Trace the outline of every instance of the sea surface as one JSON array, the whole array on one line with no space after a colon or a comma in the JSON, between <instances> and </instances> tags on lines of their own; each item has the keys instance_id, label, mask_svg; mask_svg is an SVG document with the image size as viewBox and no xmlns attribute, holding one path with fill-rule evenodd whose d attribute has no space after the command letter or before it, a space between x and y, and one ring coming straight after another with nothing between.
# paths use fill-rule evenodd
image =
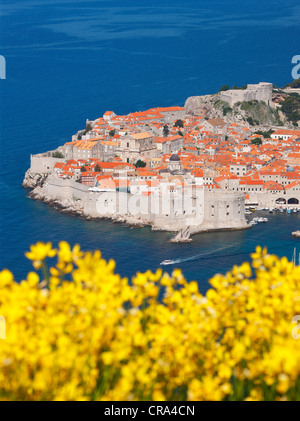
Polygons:
<instances>
[{"instance_id":1,"label":"sea surface","mask_svg":"<svg viewBox=\"0 0 300 421\"><path fill-rule=\"evenodd\" d=\"M194 242L187 244L169 244L171 233L153 232L148 228L134 229L105 221L93 222L62 214L42 203L28 199L28 191L21 187L24 174L29 166L30 155L52 149L71 139L71 135L84 128L86 119L95 119L108 110L123 114L158 106L184 105L187 96L214 93L224 84L240 86L247 83L272 82L281 86L291 81L292 57L299 54L299 36L300 6L298 0L250 0L242 3L235 0L211 1L126 1L40 0L14 1L0 0L0 54L6 58L7 70L6 80L0 80L0 229L0 267L10 268L20 281L31 267L23 253L37 240L50 241L56 246L59 240L80 243L85 250L99 248L106 259L115 258L119 274L132 276L137 270L156 269L162 260L176 258L183 259L176 266L180 267L189 280L196 279L204 291L208 286L207 280L216 272L225 273L234 264L247 260L257 244L267 245L272 252L291 257L296 246L300 249L300 244L290 233L300 227L300 213L288 215L280 214L268 215L270 223L258 225L247 231L210 233L193 236Z\"/></svg>"}]
</instances>

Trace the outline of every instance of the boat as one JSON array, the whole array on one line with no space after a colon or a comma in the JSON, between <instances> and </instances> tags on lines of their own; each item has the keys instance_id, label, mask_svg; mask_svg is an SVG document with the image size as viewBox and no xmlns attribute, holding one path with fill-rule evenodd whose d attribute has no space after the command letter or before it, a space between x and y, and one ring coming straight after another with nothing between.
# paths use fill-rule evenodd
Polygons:
<instances>
[{"instance_id":1,"label":"boat","mask_svg":"<svg viewBox=\"0 0 300 421\"><path fill-rule=\"evenodd\" d=\"M174 264L174 260L173 260L168 259L163 261L159 264L162 265L169 265Z\"/></svg>"},{"instance_id":2,"label":"boat","mask_svg":"<svg viewBox=\"0 0 300 421\"><path fill-rule=\"evenodd\" d=\"M296 213L299 211L297 209L293 209L293 212Z\"/></svg>"},{"instance_id":3,"label":"boat","mask_svg":"<svg viewBox=\"0 0 300 421\"><path fill-rule=\"evenodd\" d=\"M269 210L269 213L273 213L274 211L273 207L272 209L271 207Z\"/></svg>"},{"instance_id":4,"label":"boat","mask_svg":"<svg viewBox=\"0 0 300 421\"><path fill-rule=\"evenodd\" d=\"M248 215L252 214L252 212L247 210L246 209L245 214Z\"/></svg>"},{"instance_id":5,"label":"boat","mask_svg":"<svg viewBox=\"0 0 300 421\"><path fill-rule=\"evenodd\" d=\"M250 222L251 225L255 225L259 223L264 223L268 222L268 218L262 217L257 217L253 218L253 220L251 221Z\"/></svg>"},{"instance_id":6,"label":"boat","mask_svg":"<svg viewBox=\"0 0 300 421\"><path fill-rule=\"evenodd\" d=\"M287 209L287 213L290 214L291 213L291 209Z\"/></svg>"}]
</instances>

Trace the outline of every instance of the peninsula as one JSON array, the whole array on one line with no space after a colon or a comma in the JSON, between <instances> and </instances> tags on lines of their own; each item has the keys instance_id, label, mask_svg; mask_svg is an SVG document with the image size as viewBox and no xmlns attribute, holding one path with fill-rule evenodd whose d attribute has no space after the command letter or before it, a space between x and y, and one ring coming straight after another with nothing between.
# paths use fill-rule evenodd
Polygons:
<instances>
[{"instance_id":1,"label":"peninsula","mask_svg":"<svg viewBox=\"0 0 300 421\"><path fill-rule=\"evenodd\" d=\"M108 218L112 220L138 226L150 225L153 229L177 232L176 241L187 241L191 235L202 231L244 229L250 227L245 218L245 206L264 207L299 205L300 195L300 131L296 121L291 119L285 112L284 104L292 95L299 96L298 92L289 93L288 89L274 89L271 82L237 88L223 87L217 94L191 97L186 100L185 106L159 107L123 115L108 110L96 120L87 120L85 129L77 132L72 139L54 150L31 156L31 163L23 182L23 186L31 189L30 197L50 204L65 212L91 219Z\"/></svg>"}]
</instances>

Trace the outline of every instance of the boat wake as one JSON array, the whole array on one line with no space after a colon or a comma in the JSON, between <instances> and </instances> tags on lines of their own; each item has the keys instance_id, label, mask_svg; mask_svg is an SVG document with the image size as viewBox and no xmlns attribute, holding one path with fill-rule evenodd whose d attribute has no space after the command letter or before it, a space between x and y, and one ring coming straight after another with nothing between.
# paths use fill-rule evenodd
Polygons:
<instances>
[{"instance_id":1,"label":"boat wake","mask_svg":"<svg viewBox=\"0 0 300 421\"><path fill-rule=\"evenodd\" d=\"M222 250L227 249L232 247L234 246L230 246L226 245L217 249L215 249L211 252L198 254L196 255L184 258L180 258L172 259L165 260L160 263L160 265L170 265L182 263L189 261L197 260L202 258L205 257L209 256L213 257L216 253Z\"/></svg>"},{"instance_id":2,"label":"boat wake","mask_svg":"<svg viewBox=\"0 0 300 421\"><path fill-rule=\"evenodd\" d=\"M165 260L159 264L162 265L172 265L200 259L207 260L213 259L217 257L218 259L231 257L242 256L246 256L250 254L255 251L255 247L257 244L257 239L254 246L251 250L222 255L216 253L222 250L232 248L236 245L228 246L228 245L219 248L207 253L203 253L189 257L185 258L179 258L172 260ZM282 250L282 245L268 248L268 252L271 254L275 252L276 254L276 250ZM287 241L282 244L288 247L294 244L292 241ZM299 265L300 263L300 253L299 255Z\"/></svg>"}]
</instances>

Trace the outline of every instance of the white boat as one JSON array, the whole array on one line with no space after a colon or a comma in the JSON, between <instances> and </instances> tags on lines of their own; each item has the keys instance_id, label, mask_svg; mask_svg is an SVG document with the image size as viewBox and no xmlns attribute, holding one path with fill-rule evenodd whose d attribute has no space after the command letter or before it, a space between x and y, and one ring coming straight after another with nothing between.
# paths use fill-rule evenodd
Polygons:
<instances>
[{"instance_id":1,"label":"white boat","mask_svg":"<svg viewBox=\"0 0 300 421\"><path fill-rule=\"evenodd\" d=\"M264 223L268 222L268 218L262 217L255 217L255 219L254 217L252 221L250 221L251 226L252 225L256 225L258 223Z\"/></svg>"},{"instance_id":2,"label":"white boat","mask_svg":"<svg viewBox=\"0 0 300 421\"><path fill-rule=\"evenodd\" d=\"M163 261L159 264L162 265L169 265L174 264L174 260L173 260L168 259Z\"/></svg>"},{"instance_id":3,"label":"white boat","mask_svg":"<svg viewBox=\"0 0 300 421\"><path fill-rule=\"evenodd\" d=\"M252 214L252 212L247 210L246 209L245 214L248 215Z\"/></svg>"}]
</instances>

